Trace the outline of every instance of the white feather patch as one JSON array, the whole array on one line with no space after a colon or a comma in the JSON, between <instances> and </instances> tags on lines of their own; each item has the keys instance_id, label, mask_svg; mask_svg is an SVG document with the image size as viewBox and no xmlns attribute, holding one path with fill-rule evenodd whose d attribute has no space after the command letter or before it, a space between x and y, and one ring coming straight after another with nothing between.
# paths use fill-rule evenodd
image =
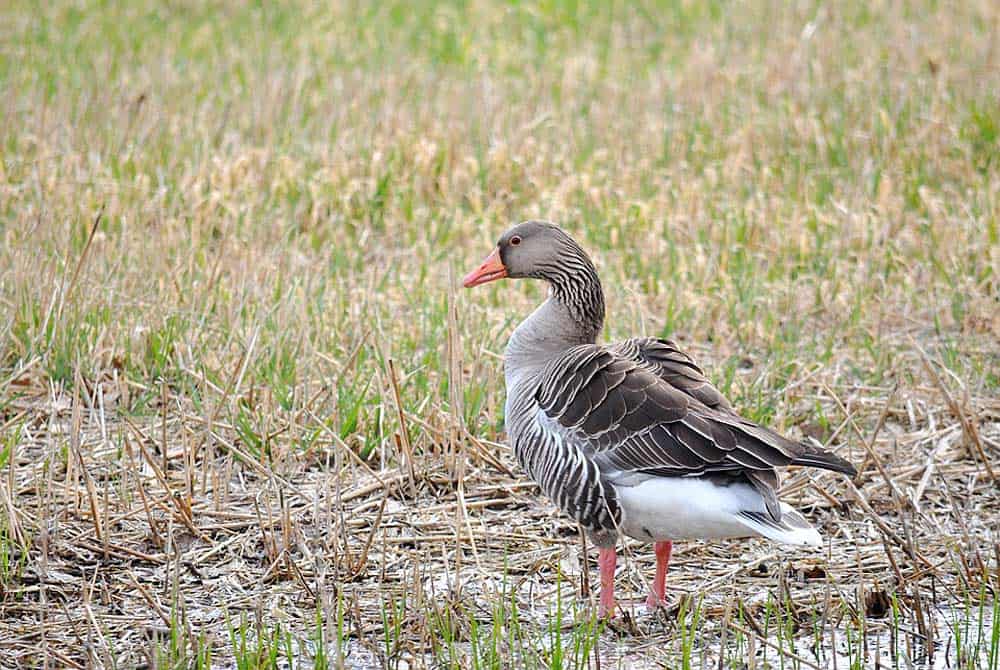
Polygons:
<instances>
[{"instance_id":1,"label":"white feather patch","mask_svg":"<svg viewBox=\"0 0 1000 670\"><path fill-rule=\"evenodd\" d=\"M621 531L631 537L646 541L697 539L715 539L760 536L779 542L800 545L818 545L821 541L819 535L797 511L782 503L782 521L775 523L766 518L758 519L756 515L767 516L764 500L754 488L747 484L717 485L704 478L655 477L631 486L616 486L623 513Z\"/></svg>"}]
</instances>

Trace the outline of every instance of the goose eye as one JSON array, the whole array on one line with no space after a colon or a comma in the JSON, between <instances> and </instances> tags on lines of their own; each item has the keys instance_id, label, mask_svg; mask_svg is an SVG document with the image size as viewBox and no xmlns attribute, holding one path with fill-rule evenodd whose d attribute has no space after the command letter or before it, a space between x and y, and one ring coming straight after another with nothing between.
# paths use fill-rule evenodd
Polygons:
<instances>
[{"instance_id":1,"label":"goose eye","mask_svg":"<svg viewBox=\"0 0 1000 670\"><path fill-rule=\"evenodd\" d=\"M509 241L509 242L512 246L516 246L520 244L522 240L521 237L517 236L513 236Z\"/></svg>"}]
</instances>

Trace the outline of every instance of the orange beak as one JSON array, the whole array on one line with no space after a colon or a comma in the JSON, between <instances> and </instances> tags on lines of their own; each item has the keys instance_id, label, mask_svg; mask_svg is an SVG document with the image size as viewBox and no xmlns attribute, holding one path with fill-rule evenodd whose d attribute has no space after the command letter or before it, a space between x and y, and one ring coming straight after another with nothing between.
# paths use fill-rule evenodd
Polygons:
<instances>
[{"instance_id":1,"label":"orange beak","mask_svg":"<svg viewBox=\"0 0 1000 670\"><path fill-rule=\"evenodd\" d=\"M468 288L507 277L507 270L500 257L499 247L496 247L487 257L477 269L469 273L463 280L463 287Z\"/></svg>"}]
</instances>

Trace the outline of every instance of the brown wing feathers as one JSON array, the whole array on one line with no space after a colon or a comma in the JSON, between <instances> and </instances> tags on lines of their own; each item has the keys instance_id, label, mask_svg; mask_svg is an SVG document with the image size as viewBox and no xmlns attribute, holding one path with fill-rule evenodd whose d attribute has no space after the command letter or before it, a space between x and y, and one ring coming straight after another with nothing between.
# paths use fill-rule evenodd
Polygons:
<instances>
[{"instance_id":1,"label":"brown wing feathers","mask_svg":"<svg viewBox=\"0 0 1000 670\"><path fill-rule=\"evenodd\" d=\"M707 407L731 410L730 404L711 383L690 356L678 347L673 341L656 338L632 338L613 346L622 356L642 362L656 375L676 388L705 404Z\"/></svg>"},{"instance_id":2,"label":"brown wing feathers","mask_svg":"<svg viewBox=\"0 0 1000 670\"><path fill-rule=\"evenodd\" d=\"M656 374L645 361L624 358L611 350L594 345L582 345L571 349L548 365L536 399L542 410L587 446L601 453L601 461L616 469L668 476L698 476L715 473L752 474L750 481L763 492L777 480L772 469L793 464L806 465L850 473L854 471L846 461L824 451L794 442L731 413L725 400L703 376L697 387L678 388L667 377ZM691 379L697 368L674 349L668 351L680 367L693 372L685 378ZM722 400L711 407L700 400L699 395Z\"/></svg>"}]
</instances>

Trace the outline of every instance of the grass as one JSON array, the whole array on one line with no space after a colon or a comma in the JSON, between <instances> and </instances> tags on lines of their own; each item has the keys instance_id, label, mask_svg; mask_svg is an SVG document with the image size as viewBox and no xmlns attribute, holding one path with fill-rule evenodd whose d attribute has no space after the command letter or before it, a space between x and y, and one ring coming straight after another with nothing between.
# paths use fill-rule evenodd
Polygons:
<instances>
[{"instance_id":1,"label":"grass","mask_svg":"<svg viewBox=\"0 0 1000 670\"><path fill-rule=\"evenodd\" d=\"M0 650L19 665L194 667L637 667L801 668L934 665L996 670L1000 445L1000 70L996 3L589 3L555 0L513 3L293 3L13 2L0 6L0 332ZM595 567L571 527L525 480L503 444L501 351L511 327L543 297L543 287L519 282L460 292L455 285L509 224L532 216L561 221L593 252L608 291L610 339L643 333L678 338L747 417L821 440L862 467L854 488L828 475L789 474L783 497L804 509L830 540L824 552L789 552L758 542L679 545L667 613L648 618L639 607L608 627L593 621L585 575ZM651 571L651 553L636 544L625 555L618 588L641 599ZM866 606L877 591L891 606Z\"/></svg>"}]
</instances>

